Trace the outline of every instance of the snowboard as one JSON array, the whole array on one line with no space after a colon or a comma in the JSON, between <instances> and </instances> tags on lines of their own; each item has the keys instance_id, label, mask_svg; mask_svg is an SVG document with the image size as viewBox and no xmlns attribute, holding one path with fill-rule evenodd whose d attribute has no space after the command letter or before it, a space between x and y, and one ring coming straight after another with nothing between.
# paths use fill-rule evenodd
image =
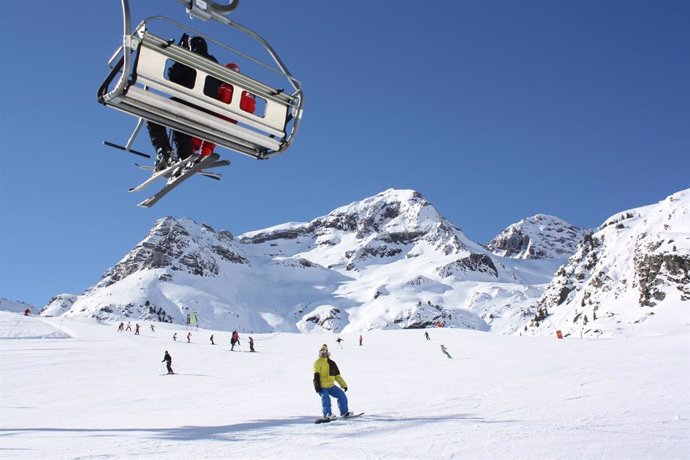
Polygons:
<instances>
[{"instance_id":1,"label":"snowboard","mask_svg":"<svg viewBox=\"0 0 690 460\"><path fill-rule=\"evenodd\" d=\"M214 153L206 157L201 158L199 162L195 164L190 168L182 171L180 175L176 177L172 173L165 186L156 193L138 204L138 206L148 208L152 206L180 184L191 177L198 172L219 160L219 154ZM178 164L177 167L184 166L191 162L187 159L183 165Z\"/></svg>"},{"instance_id":2,"label":"snowboard","mask_svg":"<svg viewBox=\"0 0 690 460\"><path fill-rule=\"evenodd\" d=\"M360 413L354 414L349 416L343 417L342 416L331 419L332 418L327 418L321 417L315 420L314 423L316 424L329 423L333 421L350 419L357 418L365 414L362 412Z\"/></svg>"}]
</instances>

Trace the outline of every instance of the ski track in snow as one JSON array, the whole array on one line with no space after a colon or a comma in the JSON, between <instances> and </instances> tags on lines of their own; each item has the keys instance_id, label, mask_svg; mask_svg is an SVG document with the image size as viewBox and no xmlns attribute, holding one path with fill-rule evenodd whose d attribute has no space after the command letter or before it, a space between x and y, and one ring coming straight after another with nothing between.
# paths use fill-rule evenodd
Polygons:
<instances>
[{"instance_id":1,"label":"ski track in snow","mask_svg":"<svg viewBox=\"0 0 690 460\"><path fill-rule=\"evenodd\" d=\"M325 451L343 459L494 458L687 458L690 451L690 334L606 340L591 340L515 337L457 329L430 329L431 341L426 341L421 330L365 332L364 347L355 345L358 334L341 334L347 347L338 350L333 334L253 334L258 353L247 352L248 333L241 332L242 352L229 352L229 332L192 329L192 343L186 343L187 328L158 322L155 333L143 322L141 336L116 332L117 323L100 323L90 319L25 317L0 311L0 458L87 458L91 459L144 458L322 458ZM349 386L350 410L367 412L360 418L319 425L312 423L321 414L320 401L313 389L311 367L321 343L327 343ZM176 376L164 376L163 351L170 351ZM439 345L446 344L454 359L443 357ZM172 332L178 331L178 342L172 342ZM213 332L217 346L207 340Z\"/></svg>"}]
</instances>

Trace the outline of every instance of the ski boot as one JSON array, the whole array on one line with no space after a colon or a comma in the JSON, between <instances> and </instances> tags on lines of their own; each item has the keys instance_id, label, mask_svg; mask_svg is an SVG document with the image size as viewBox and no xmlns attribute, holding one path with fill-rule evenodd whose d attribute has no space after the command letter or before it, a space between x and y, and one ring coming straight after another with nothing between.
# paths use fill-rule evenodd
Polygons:
<instances>
[{"instance_id":1,"label":"ski boot","mask_svg":"<svg viewBox=\"0 0 690 460\"><path fill-rule=\"evenodd\" d=\"M171 159L172 151L164 149L158 149L155 162L154 174L155 173L159 172L167 168L171 165Z\"/></svg>"}]
</instances>

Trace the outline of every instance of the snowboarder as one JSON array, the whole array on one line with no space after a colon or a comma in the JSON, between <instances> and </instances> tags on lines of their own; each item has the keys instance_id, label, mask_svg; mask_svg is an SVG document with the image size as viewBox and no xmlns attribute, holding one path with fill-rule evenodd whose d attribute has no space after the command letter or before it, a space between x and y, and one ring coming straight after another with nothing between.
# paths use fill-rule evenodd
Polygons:
<instances>
[{"instance_id":1,"label":"snowboarder","mask_svg":"<svg viewBox=\"0 0 690 460\"><path fill-rule=\"evenodd\" d=\"M173 335L173 340L176 341L177 335L176 331Z\"/></svg>"},{"instance_id":2,"label":"snowboarder","mask_svg":"<svg viewBox=\"0 0 690 460\"><path fill-rule=\"evenodd\" d=\"M214 345L215 345L214 340L214 336L215 335L211 334L210 339L211 344Z\"/></svg>"},{"instance_id":3,"label":"snowboarder","mask_svg":"<svg viewBox=\"0 0 690 460\"><path fill-rule=\"evenodd\" d=\"M353 414L348 410L348 399L345 393L349 387L340 374L337 364L331 360L327 345L325 344L320 348L318 359L314 362L313 369L314 375L313 380L315 391L321 396L323 417L327 419L334 419L335 417L332 413L330 396L336 398L338 406L341 416L346 417ZM337 382L339 387L334 384Z\"/></svg>"},{"instance_id":4,"label":"snowboarder","mask_svg":"<svg viewBox=\"0 0 690 460\"><path fill-rule=\"evenodd\" d=\"M450 360L452 357L448 352L446 347L442 344L440 346L443 354L444 353Z\"/></svg>"},{"instance_id":5,"label":"snowboarder","mask_svg":"<svg viewBox=\"0 0 690 460\"><path fill-rule=\"evenodd\" d=\"M168 351L165 351L164 357L162 361L160 362L166 362L167 372L168 376L170 374L174 374L174 373L171 366L172 362L172 359Z\"/></svg>"},{"instance_id":6,"label":"snowboarder","mask_svg":"<svg viewBox=\"0 0 690 460\"><path fill-rule=\"evenodd\" d=\"M250 353L251 352L255 352L254 345L254 341L252 337L250 335L249 340Z\"/></svg>"},{"instance_id":7,"label":"snowboarder","mask_svg":"<svg viewBox=\"0 0 690 460\"><path fill-rule=\"evenodd\" d=\"M336 341L338 345L338 347L342 349L343 348L342 344L343 340L342 338L338 337Z\"/></svg>"},{"instance_id":8,"label":"snowboarder","mask_svg":"<svg viewBox=\"0 0 690 460\"><path fill-rule=\"evenodd\" d=\"M429 335L427 331L425 331L425 336L426 340L430 340L430 339Z\"/></svg>"},{"instance_id":9,"label":"snowboarder","mask_svg":"<svg viewBox=\"0 0 690 460\"><path fill-rule=\"evenodd\" d=\"M191 332L188 332L187 337L188 344L189 343L191 343Z\"/></svg>"},{"instance_id":10,"label":"snowboarder","mask_svg":"<svg viewBox=\"0 0 690 460\"><path fill-rule=\"evenodd\" d=\"M135 326L135 330L134 334L136 335L139 335L140 333L140 326L137 322Z\"/></svg>"}]
</instances>

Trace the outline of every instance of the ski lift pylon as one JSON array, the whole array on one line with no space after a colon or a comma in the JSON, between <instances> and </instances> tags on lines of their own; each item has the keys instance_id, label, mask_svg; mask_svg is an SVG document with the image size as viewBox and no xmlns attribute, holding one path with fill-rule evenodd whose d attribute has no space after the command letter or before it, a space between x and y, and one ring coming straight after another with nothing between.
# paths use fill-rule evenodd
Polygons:
<instances>
[{"instance_id":1,"label":"ski lift pylon","mask_svg":"<svg viewBox=\"0 0 690 460\"><path fill-rule=\"evenodd\" d=\"M274 60L276 66L271 68L283 76L294 90L290 93L262 83L247 75L236 72L149 32L147 25L156 20L165 21L196 36L208 37L164 16L156 16L145 19L132 31L129 0L121 0L124 20L123 43L115 52L109 63L112 69L98 91L98 102L140 118L138 124L123 150L131 151L131 145L145 119L257 159L266 159L283 152L292 144L300 123L304 98L300 82L291 75L271 45L255 32L230 20L225 16L237 7L239 0L235 0L224 6L207 0L178 0L192 16L204 20L212 19L232 27L258 41ZM261 113L251 113L240 108L240 97L235 97L227 104L204 92L205 82L210 78L232 85L236 95L247 93L264 102ZM193 87L189 88L166 79L166 67L171 60L193 69L196 75ZM210 41L232 50L216 40ZM238 121L231 124L228 119Z\"/></svg>"}]
</instances>

